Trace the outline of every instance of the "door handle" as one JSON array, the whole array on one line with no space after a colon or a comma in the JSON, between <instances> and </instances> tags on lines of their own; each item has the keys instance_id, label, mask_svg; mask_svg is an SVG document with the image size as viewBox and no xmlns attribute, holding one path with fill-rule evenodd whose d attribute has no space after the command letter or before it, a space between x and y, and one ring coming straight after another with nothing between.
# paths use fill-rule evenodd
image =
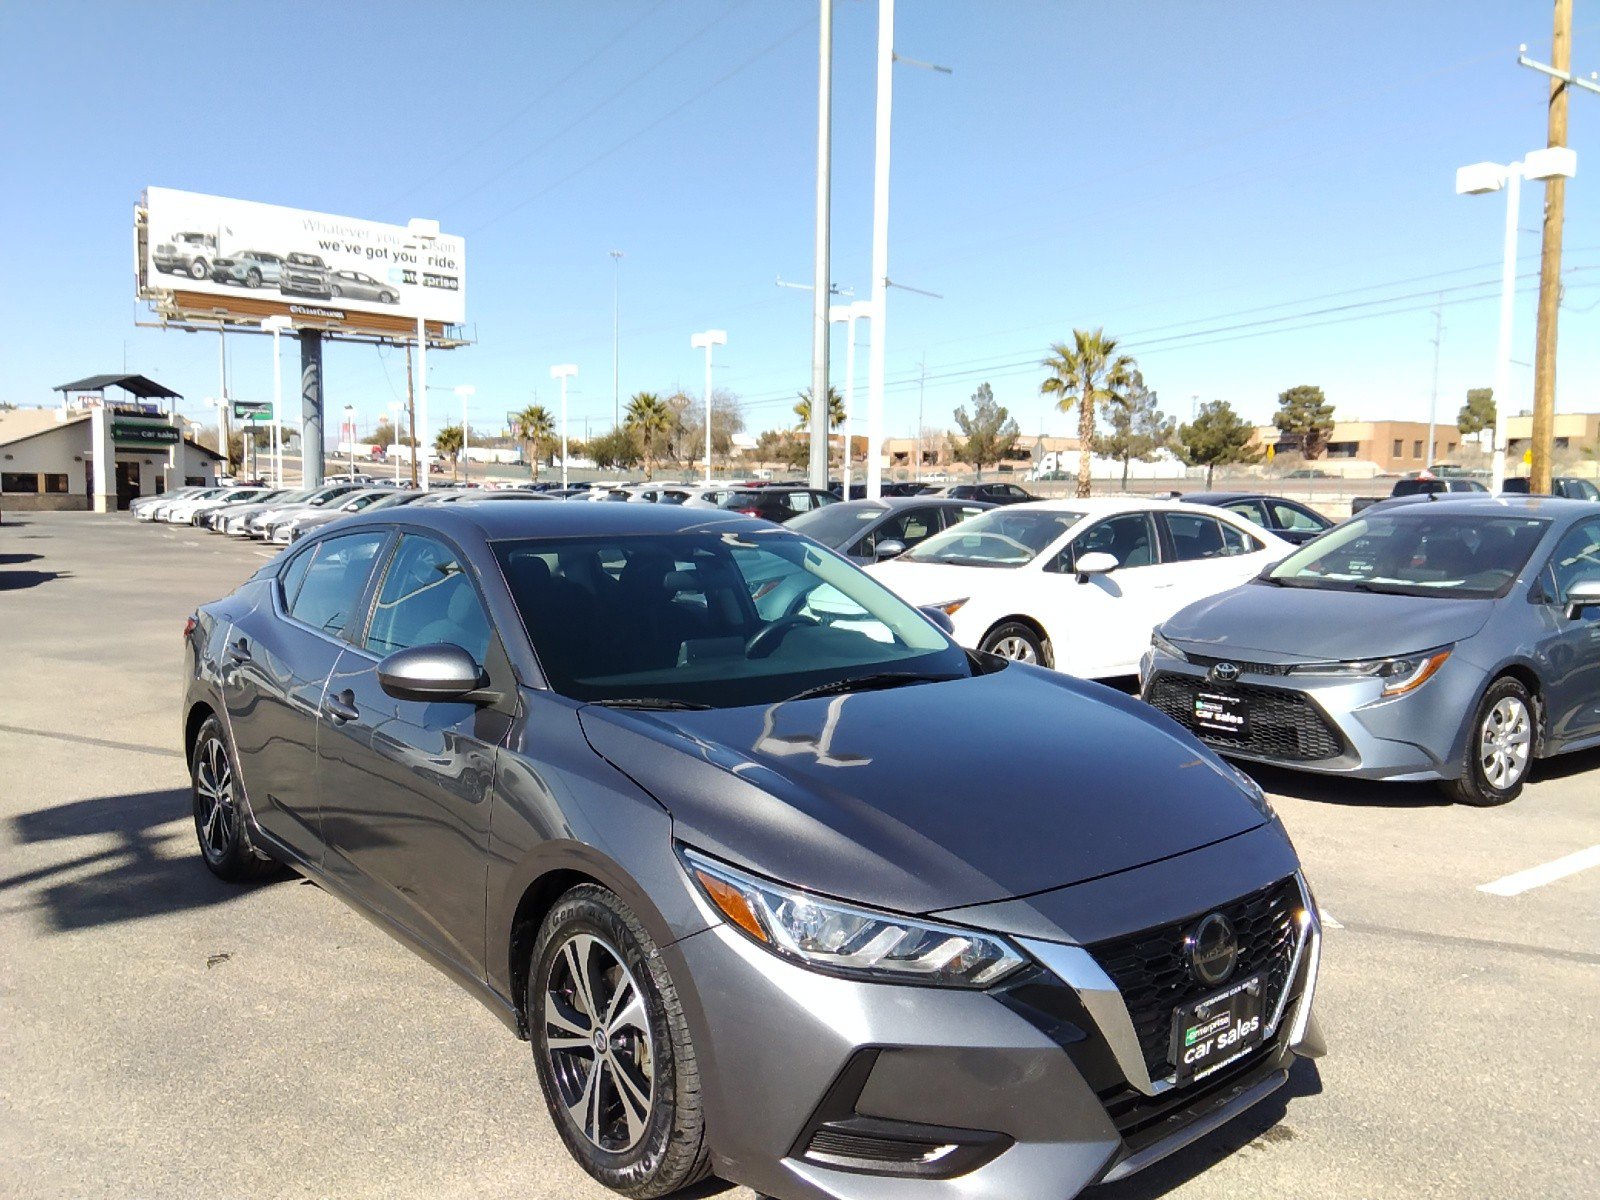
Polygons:
<instances>
[{"instance_id":1,"label":"door handle","mask_svg":"<svg viewBox=\"0 0 1600 1200\"><path fill-rule=\"evenodd\" d=\"M323 710L330 720L337 722L356 720L361 715L355 703L353 693L347 689L338 695L326 697L323 706Z\"/></svg>"},{"instance_id":2,"label":"door handle","mask_svg":"<svg viewBox=\"0 0 1600 1200\"><path fill-rule=\"evenodd\" d=\"M227 646L227 655L230 660L237 662L246 662L251 661L251 653L249 641L247 637L242 636Z\"/></svg>"}]
</instances>

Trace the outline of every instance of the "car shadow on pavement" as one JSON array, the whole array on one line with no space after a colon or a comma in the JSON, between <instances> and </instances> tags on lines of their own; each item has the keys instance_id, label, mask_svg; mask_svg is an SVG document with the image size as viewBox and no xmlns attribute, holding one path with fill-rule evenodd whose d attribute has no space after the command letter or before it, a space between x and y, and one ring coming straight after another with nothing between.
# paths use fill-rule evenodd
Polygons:
<instances>
[{"instance_id":1,"label":"car shadow on pavement","mask_svg":"<svg viewBox=\"0 0 1600 1200\"><path fill-rule=\"evenodd\" d=\"M7 821L13 842L24 847L60 843L51 862L0 877L0 903L9 911L39 909L53 932L69 932L222 904L248 895L252 889L225 883L211 875L200 860L190 821L191 796L185 788L81 800L16 816ZM37 858L14 850L7 855L8 865Z\"/></svg>"},{"instance_id":2,"label":"car shadow on pavement","mask_svg":"<svg viewBox=\"0 0 1600 1200\"><path fill-rule=\"evenodd\" d=\"M1535 763L1531 775L1531 783L1564 778L1590 771L1600 771L1600 747L1589 750L1560 755L1551 759L1539 760Z\"/></svg>"},{"instance_id":3,"label":"car shadow on pavement","mask_svg":"<svg viewBox=\"0 0 1600 1200\"><path fill-rule=\"evenodd\" d=\"M12 566L41 559L44 555L35 553L9 553L0 555L0 566Z\"/></svg>"},{"instance_id":4,"label":"car shadow on pavement","mask_svg":"<svg viewBox=\"0 0 1600 1200\"><path fill-rule=\"evenodd\" d=\"M1283 769L1257 763L1235 762L1237 766L1256 780L1269 795L1277 795L1333 805L1399 808L1449 807L1452 801L1433 783L1398 783L1320 775Z\"/></svg>"},{"instance_id":5,"label":"car shadow on pavement","mask_svg":"<svg viewBox=\"0 0 1600 1200\"><path fill-rule=\"evenodd\" d=\"M71 578L72 572L63 572L28 570L0 570L0 591L26 589L63 578Z\"/></svg>"},{"instance_id":6,"label":"car shadow on pavement","mask_svg":"<svg viewBox=\"0 0 1600 1200\"><path fill-rule=\"evenodd\" d=\"M1089 1189L1084 1195L1095 1200L1154 1200L1175 1190L1214 1167L1219 1162L1237 1153L1271 1153L1276 1146L1292 1141L1299 1135L1285 1120L1292 1100L1320 1094L1323 1088L1315 1061L1298 1058L1290 1069L1287 1084L1271 1096L1212 1133L1127 1179Z\"/></svg>"}]
</instances>

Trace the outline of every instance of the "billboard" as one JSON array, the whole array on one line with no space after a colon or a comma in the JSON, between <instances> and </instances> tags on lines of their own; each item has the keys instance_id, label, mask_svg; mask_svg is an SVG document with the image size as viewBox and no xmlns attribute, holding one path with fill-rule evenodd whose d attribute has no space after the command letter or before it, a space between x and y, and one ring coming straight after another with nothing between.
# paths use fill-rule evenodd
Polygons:
<instances>
[{"instance_id":1,"label":"billboard","mask_svg":"<svg viewBox=\"0 0 1600 1200\"><path fill-rule=\"evenodd\" d=\"M304 326L382 334L413 334L418 318L438 327L465 322L465 240L452 234L421 238L401 226L163 188L149 188L136 219L139 294L170 317L196 316L256 323L266 316L285 314Z\"/></svg>"}]
</instances>

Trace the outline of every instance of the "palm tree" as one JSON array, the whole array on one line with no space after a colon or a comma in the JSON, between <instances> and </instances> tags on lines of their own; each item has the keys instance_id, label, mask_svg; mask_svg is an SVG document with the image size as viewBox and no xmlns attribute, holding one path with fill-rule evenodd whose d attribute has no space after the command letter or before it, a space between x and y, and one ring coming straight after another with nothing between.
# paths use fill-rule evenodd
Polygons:
<instances>
[{"instance_id":1,"label":"palm tree","mask_svg":"<svg viewBox=\"0 0 1600 1200\"><path fill-rule=\"evenodd\" d=\"M1041 394L1058 396L1057 408L1065 414L1076 404L1079 410L1079 453L1077 497L1088 497L1091 492L1091 459L1095 445L1097 405L1117 397L1127 386L1136 367L1131 356L1117 353L1118 340L1105 336L1101 328L1090 332L1074 330L1072 347L1062 343L1052 343L1050 355L1041 363L1051 374L1040 385Z\"/></svg>"},{"instance_id":2,"label":"palm tree","mask_svg":"<svg viewBox=\"0 0 1600 1200\"><path fill-rule=\"evenodd\" d=\"M524 446L524 453L531 465L531 478L537 482L541 457L541 448L554 437L554 421L549 411L540 405L534 404L527 407L513 418Z\"/></svg>"},{"instance_id":3,"label":"palm tree","mask_svg":"<svg viewBox=\"0 0 1600 1200\"><path fill-rule=\"evenodd\" d=\"M652 479L656 441L670 432L674 423L674 412L657 394L642 392L634 395L627 406L624 427L639 439L644 465L644 473L646 480Z\"/></svg>"},{"instance_id":4,"label":"palm tree","mask_svg":"<svg viewBox=\"0 0 1600 1200\"><path fill-rule=\"evenodd\" d=\"M836 388L830 385L828 391L829 425L830 431L838 428L845 423L846 415L843 400ZM797 429L808 429L811 423L811 389L798 393L799 399L792 409L797 416Z\"/></svg>"},{"instance_id":5,"label":"palm tree","mask_svg":"<svg viewBox=\"0 0 1600 1200\"><path fill-rule=\"evenodd\" d=\"M452 482L456 482L460 455L464 446L463 431L461 425L447 425L439 430L435 440L435 451L442 456L450 456L452 463Z\"/></svg>"}]
</instances>

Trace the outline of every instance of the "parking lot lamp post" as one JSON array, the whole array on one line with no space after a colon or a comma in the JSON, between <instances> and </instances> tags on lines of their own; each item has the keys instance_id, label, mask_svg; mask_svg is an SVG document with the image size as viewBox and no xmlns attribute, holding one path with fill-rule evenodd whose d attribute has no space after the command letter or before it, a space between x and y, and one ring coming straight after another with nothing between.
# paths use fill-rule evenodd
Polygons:
<instances>
[{"instance_id":1,"label":"parking lot lamp post","mask_svg":"<svg viewBox=\"0 0 1600 1200\"><path fill-rule=\"evenodd\" d=\"M398 418L400 413L405 407L402 402L396 401L389 404L388 409L391 414L391 427L394 442L399 443L400 439ZM397 453L394 457L394 482L397 487L400 481L400 457ZM387 454L387 446L384 450Z\"/></svg>"},{"instance_id":2,"label":"parking lot lamp post","mask_svg":"<svg viewBox=\"0 0 1600 1200\"><path fill-rule=\"evenodd\" d=\"M1490 489L1494 495L1502 492L1506 471L1506 416L1511 406L1511 361L1520 193L1522 180L1547 180L1558 177L1569 178L1575 174L1576 154L1568 147L1551 147L1530 152L1521 161L1503 165L1487 161L1462 167L1456 172L1456 192L1460 195L1477 195L1503 190L1508 194L1504 230L1499 329L1494 390L1496 415Z\"/></svg>"},{"instance_id":3,"label":"parking lot lamp post","mask_svg":"<svg viewBox=\"0 0 1600 1200\"><path fill-rule=\"evenodd\" d=\"M727 333L722 330L709 330L691 335L691 347L705 349L705 389L704 393L705 413L705 484L710 485L712 477L712 358L714 346L727 344Z\"/></svg>"},{"instance_id":4,"label":"parking lot lamp post","mask_svg":"<svg viewBox=\"0 0 1600 1200\"><path fill-rule=\"evenodd\" d=\"M415 417L420 428L412 454L422 454L421 469L422 490L430 490L431 456L427 448L429 444L426 356L427 348L426 318L420 314L417 318L418 380L416 391L418 412ZM424 251L439 237L440 229L438 220L412 217L407 226L408 234L417 241L417 248Z\"/></svg>"},{"instance_id":5,"label":"parking lot lamp post","mask_svg":"<svg viewBox=\"0 0 1600 1200\"><path fill-rule=\"evenodd\" d=\"M834 305L829 308L829 322L847 324L846 375L844 401L842 487L842 495L845 500L850 500L852 443L851 433L855 410L854 403L856 332L856 320L871 317L872 307L871 300L860 300L847 305Z\"/></svg>"},{"instance_id":6,"label":"parking lot lamp post","mask_svg":"<svg viewBox=\"0 0 1600 1200\"><path fill-rule=\"evenodd\" d=\"M561 481L563 490L568 486L568 379L578 373L578 367L573 364L563 364L551 367L551 377L560 381L561 389Z\"/></svg>"},{"instance_id":7,"label":"parking lot lamp post","mask_svg":"<svg viewBox=\"0 0 1600 1200\"><path fill-rule=\"evenodd\" d=\"M349 470L351 475L355 475L355 446L356 410L352 404L347 404L344 408L345 425L349 442Z\"/></svg>"},{"instance_id":8,"label":"parking lot lamp post","mask_svg":"<svg viewBox=\"0 0 1600 1200\"><path fill-rule=\"evenodd\" d=\"M471 385L461 385L454 388L455 394L460 398L462 406L462 480L464 484L470 480L470 461L467 455L467 450L470 444L469 439L469 429L467 413L468 401L475 393L475 387Z\"/></svg>"},{"instance_id":9,"label":"parking lot lamp post","mask_svg":"<svg viewBox=\"0 0 1600 1200\"><path fill-rule=\"evenodd\" d=\"M275 315L263 320L263 326L271 331L273 356L273 393L271 443L273 467L273 485L277 488L283 488L283 460L280 421L282 382L280 343L280 334L292 324L287 316Z\"/></svg>"}]
</instances>

